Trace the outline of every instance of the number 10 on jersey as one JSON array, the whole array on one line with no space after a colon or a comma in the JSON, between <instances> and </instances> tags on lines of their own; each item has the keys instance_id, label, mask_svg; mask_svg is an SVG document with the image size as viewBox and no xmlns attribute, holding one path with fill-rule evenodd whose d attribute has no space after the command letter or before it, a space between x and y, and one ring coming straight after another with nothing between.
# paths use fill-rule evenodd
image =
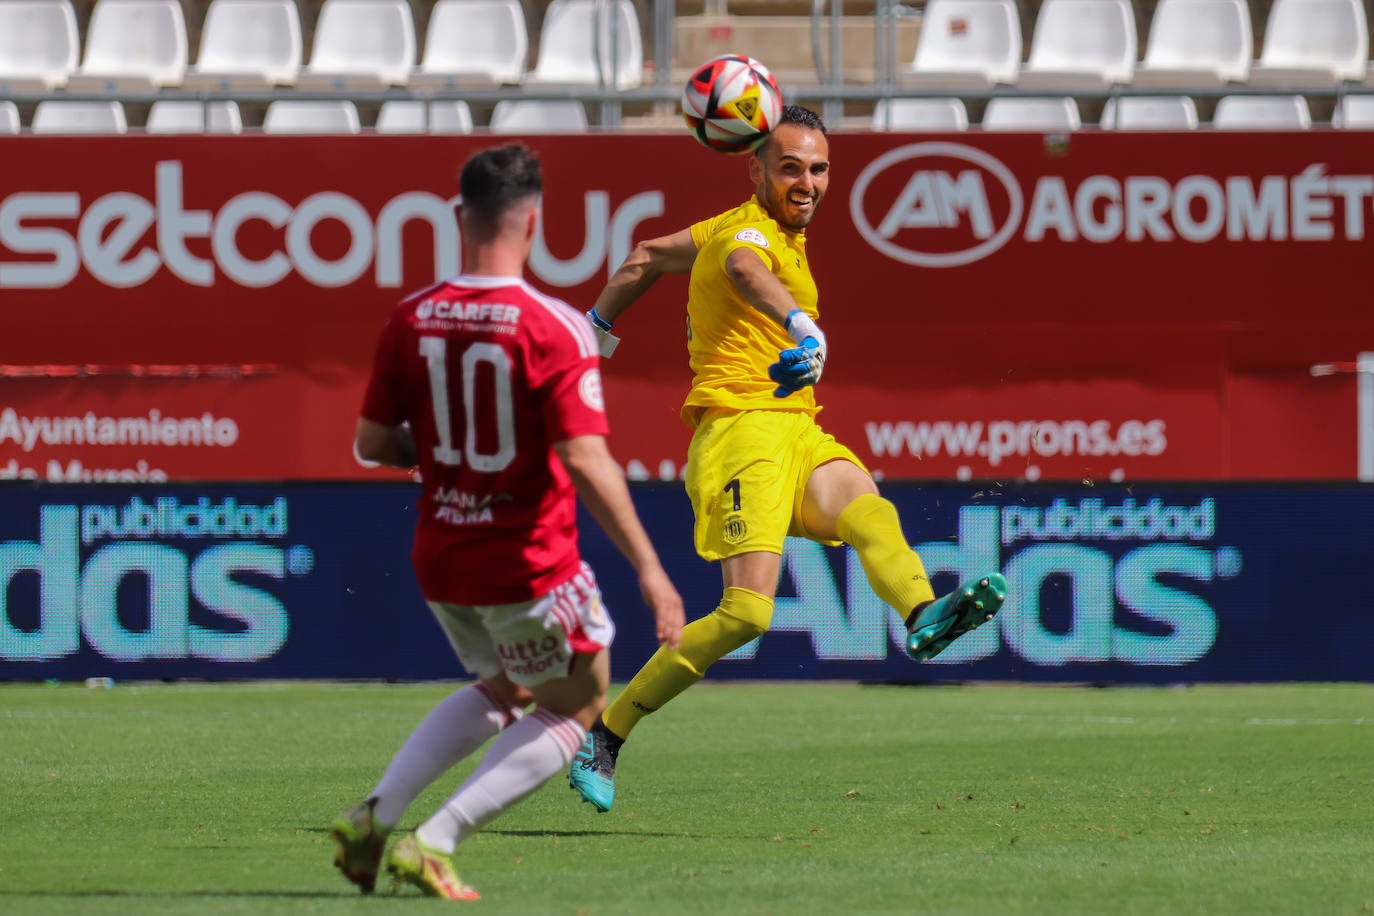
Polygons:
<instances>
[{"instance_id":1,"label":"number 10 on jersey","mask_svg":"<svg viewBox=\"0 0 1374 916\"><path fill-rule=\"evenodd\" d=\"M464 438L462 451L456 448L450 400L453 390L449 383L447 337L423 336L419 339L419 350L427 366L437 439L433 452L434 461L444 465L460 466L465 462L475 471L490 473L501 472L510 465L516 454L515 427L510 356L498 344L474 341L463 350L460 361ZM479 411L494 410L497 446L494 451L479 451L477 440ZM478 367L484 364L491 367L491 397L478 404L476 399Z\"/></svg>"}]
</instances>

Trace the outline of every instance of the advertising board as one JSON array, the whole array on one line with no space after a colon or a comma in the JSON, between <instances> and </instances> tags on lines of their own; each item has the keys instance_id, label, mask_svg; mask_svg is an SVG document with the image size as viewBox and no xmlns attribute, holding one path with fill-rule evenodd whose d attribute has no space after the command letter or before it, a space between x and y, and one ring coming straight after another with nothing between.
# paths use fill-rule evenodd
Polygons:
<instances>
[{"instance_id":1,"label":"advertising board","mask_svg":"<svg viewBox=\"0 0 1374 916\"><path fill-rule=\"evenodd\" d=\"M1357 485L1061 485L1043 483L990 490L959 485L887 486L939 592L992 569L1005 572L1011 597L994 621L963 638L932 662L917 664L904 658L901 620L875 597L853 552L788 540L771 631L712 667L710 677L887 681L1009 680L1123 683L1373 679L1374 602L1362 585L1374 555L1366 521L1374 511L1374 492ZM416 488L405 484L53 486L0 485L0 679L317 678L428 679L463 675L417 591L409 557ZM720 597L720 575L692 552L690 506L677 484L636 485L635 501L693 618L711 611ZM627 680L654 649L653 627L628 566L598 529L584 517L582 545L618 626L612 674Z\"/></svg>"},{"instance_id":2,"label":"advertising board","mask_svg":"<svg viewBox=\"0 0 1374 916\"><path fill-rule=\"evenodd\" d=\"M1360 464L1356 374L1313 375L1313 366L1350 363L1374 347L1374 315L1364 294L1374 203L1374 133L1355 131L1149 134L1087 131L1064 137L979 132L941 137L836 133L828 201L806 234L831 353L820 395L825 425L886 478L985 480L1353 480ZM456 166L489 137L37 137L0 138L7 169L0 188L0 478L75 481L376 479L353 463L348 446L377 328L402 294L458 272L463 244L453 214ZM530 138L546 165L545 213L528 274L537 286L585 308L636 241L673 232L742 201L751 192L744 161L707 152L680 135L590 135ZM688 438L676 414L690 381L684 346L685 280L666 277L617 325L624 343L605 371L614 452L633 478L677 478Z\"/></svg>"}]
</instances>

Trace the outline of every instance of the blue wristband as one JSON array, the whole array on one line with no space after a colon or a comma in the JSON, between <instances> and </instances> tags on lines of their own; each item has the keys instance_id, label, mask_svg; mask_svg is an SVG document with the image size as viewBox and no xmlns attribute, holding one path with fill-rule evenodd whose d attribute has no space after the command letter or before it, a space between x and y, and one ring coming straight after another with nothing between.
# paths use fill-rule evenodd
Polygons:
<instances>
[{"instance_id":1,"label":"blue wristband","mask_svg":"<svg viewBox=\"0 0 1374 916\"><path fill-rule=\"evenodd\" d=\"M790 327L795 316L799 314L804 314L804 310L797 308L789 312L786 317L783 324L784 330L790 331Z\"/></svg>"},{"instance_id":2,"label":"blue wristband","mask_svg":"<svg viewBox=\"0 0 1374 916\"><path fill-rule=\"evenodd\" d=\"M594 326L604 331L609 331L613 328L613 323L605 319L599 314L594 306L586 313Z\"/></svg>"}]
</instances>

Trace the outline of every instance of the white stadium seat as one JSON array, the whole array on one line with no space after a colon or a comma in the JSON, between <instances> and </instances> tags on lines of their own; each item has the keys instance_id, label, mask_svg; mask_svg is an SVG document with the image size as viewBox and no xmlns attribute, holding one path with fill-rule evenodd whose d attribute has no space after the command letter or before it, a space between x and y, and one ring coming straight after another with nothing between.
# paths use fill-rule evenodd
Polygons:
<instances>
[{"instance_id":1,"label":"white stadium seat","mask_svg":"<svg viewBox=\"0 0 1374 916\"><path fill-rule=\"evenodd\" d=\"M1341 98L1333 112L1331 123L1333 127L1348 129L1374 129L1374 95L1348 95Z\"/></svg>"},{"instance_id":2,"label":"white stadium seat","mask_svg":"<svg viewBox=\"0 0 1374 916\"><path fill-rule=\"evenodd\" d=\"M1099 88L1130 81L1137 56L1137 38L1134 16L1129 0L1044 0L1037 18L1028 60L1021 70L1017 85L1030 88Z\"/></svg>"},{"instance_id":3,"label":"white stadium seat","mask_svg":"<svg viewBox=\"0 0 1374 916\"><path fill-rule=\"evenodd\" d=\"M1195 103L1192 98L1185 96L1127 96L1107 99L1098 125L1104 129L1133 130L1190 130L1196 128L1199 122Z\"/></svg>"},{"instance_id":4,"label":"white stadium seat","mask_svg":"<svg viewBox=\"0 0 1374 916\"><path fill-rule=\"evenodd\" d=\"M959 98L895 98L878 100L872 118L872 129L879 131L961 131L968 129L968 118L965 104Z\"/></svg>"},{"instance_id":5,"label":"white stadium seat","mask_svg":"<svg viewBox=\"0 0 1374 916\"><path fill-rule=\"evenodd\" d=\"M85 52L81 65L68 81L68 88L76 91L121 90L148 90L180 84L187 66L188 44L184 15L178 0L97 0L87 29Z\"/></svg>"},{"instance_id":6,"label":"white stadium seat","mask_svg":"<svg viewBox=\"0 0 1374 916\"><path fill-rule=\"evenodd\" d=\"M1165 86L1221 86L1228 82L1242 82L1247 79L1254 49L1250 12L1246 0L1161 0L1154 13L1144 60L1136 69L1132 80L1136 85Z\"/></svg>"},{"instance_id":7,"label":"white stadium seat","mask_svg":"<svg viewBox=\"0 0 1374 916\"><path fill-rule=\"evenodd\" d=\"M411 78L411 86L452 86L462 83L481 82L516 84L520 82L526 68L528 53L528 40L524 12L518 0L439 0L431 13L427 29L424 55L418 68Z\"/></svg>"},{"instance_id":8,"label":"white stadium seat","mask_svg":"<svg viewBox=\"0 0 1374 916\"><path fill-rule=\"evenodd\" d=\"M12 92L47 92L64 84L78 65L80 42L74 8L69 0L4 0L0 5L0 90Z\"/></svg>"},{"instance_id":9,"label":"white stadium seat","mask_svg":"<svg viewBox=\"0 0 1374 916\"><path fill-rule=\"evenodd\" d=\"M375 126L377 133L396 134L443 134L448 135L472 133L474 128L471 112L466 102L459 100L429 102L427 113L424 102L415 100L390 100L382 103Z\"/></svg>"},{"instance_id":10,"label":"white stadium seat","mask_svg":"<svg viewBox=\"0 0 1374 916\"><path fill-rule=\"evenodd\" d=\"M493 133L523 133L532 134L586 131L588 124L585 110L581 102L575 100L555 101L515 100L503 100L496 103L491 116L490 129Z\"/></svg>"},{"instance_id":11,"label":"white stadium seat","mask_svg":"<svg viewBox=\"0 0 1374 916\"><path fill-rule=\"evenodd\" d=\"M924 10L914 56L902 73L902 83L937 88L991 87L995 83L1014 84L1020 67L1023 47L1019 16L1014 0L929 0Z\"/></svg>"},{"instance_id":12,"label":"white stadium seat","mask_svg":"<svg viewBox=\"0 0 1374 916\"><path fill-rule=\"evenodd\" d=\"M411 8L406 0L325 0L315 30L310 61L300 72L297 82L302 88L376 89L405 84L416 64L416 39Z\"/></svg>"},{"instance_id":13,"label":"white stadium seat","mask_svg":"<svg viewBox=\"0 0 1374 916\"><path fill-rule=\"evenodd\" d=\"M127 121L122 104L117 101L94 101L50 100L38 102L30 126L34 134L123 134L127 132Z\"/></svg>"},{"instance_id":14,"label":"white stadium seat","mask_svg":"<svg viewBox=\"0 0 1374 916\"><path fill-rule=\"evenodd\" d=\"M242 132L242 119L237 103L233 101L212 101L170 100L163 99L154 102L150 108L144 129L149 133L162 134L237 134Z\"/></svg>"},{"instance_id":15,"label":"white stadium seat","mask_svg":"<svg viewBox=\"0 0 1374 916\"><path fill-rule=\"evenodd\" d=\"M13 101L0 101L0 134L17 134L22 129L18 107Z\"/></svg>"},{"instance_id":16,"label":"white stadium seat","mask_svg":"<svg viewBox=\"0 0 1374 916\"><path fill-rule=\"evenodd\" d=\"M183 84L188 88L238 88L261 89L294 83L302 63L303 45L300 19L294 0L212 0L206 13L197 61L187 72Z\"/></svg>"},{"instance_id":17,"label":"white stadium seat","mask_svg":"<svg viewBox=\"0 0 1374 916\"><path fill-rule=\"evenodd\" d=\"M643 57L639 23L633 4L628 0L612 0L606 4L593 0L553 0L547 8L542 25L539 51L534 70L526 77L526 82L534 84L568 84L599 85L604 77L605 84L622 89L640 85L643 74ZM602 61L599 71L597 64L598 58ZM605 14L598 17L598 8Z\"/></svg>"},{"instance_id":18,"label":"white stadium seat","mask_svg":"<svg viewBox=\"0 0 1374 916\"><path fill-rule=\"evenodd\" d=\"M266 134L305 134L328 135L357 134L361 131L360 119L355 103L345 100L278 100L269 103L261 127Z\"/></svg>"},{"instance_id":19,"label":"white stadium seat","mask_svg":"<svg viewBox=\"0 0 1374 916\"><path fill-rule=\"evenodd\" d=\"M1310 127L1311 121L1309 108L1304 97L1296 95L1268 96L1258 95L1224 96L1219 100L1213 116L1212 124L1217 129L1240 130L1298 130Z\"/></svg>"},{"instance_id":20,"label":"white stadium seat","mask_svg":"<svg viewBox=\"0 0 1374 916\"><path fill-rule=\"evenodd\" d=\"M1361 0L1275 0L1268 18L1259 60L1252 65L1248 80L1253 84L1267 85L1327 83L1347 80L1362 80L1366 74L1368 51L1368 31L1365 10Z\"/></svg>"},{"instance_id":21,"label":"white stadium seat","mask_svg":"<svg viewBox=\"0 0 1374 916\"><path fill-rule=\"evenodd\" d=\"M993 97L987 104L981 124L984 130L1009 131L1074 131L1081 127L1081 118L1076 102L1073 98Z\"/></svg>"}]
</instances>

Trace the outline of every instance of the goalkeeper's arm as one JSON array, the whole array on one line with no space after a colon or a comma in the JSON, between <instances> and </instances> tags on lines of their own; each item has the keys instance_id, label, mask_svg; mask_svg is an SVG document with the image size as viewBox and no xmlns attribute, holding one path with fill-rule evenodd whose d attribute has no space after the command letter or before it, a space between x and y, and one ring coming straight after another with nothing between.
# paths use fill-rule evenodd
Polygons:
<instances>
[{"instance_id":1,"label":"goalkeeper's arm","mask_svg":"<svg viewBox=\"0 0 1374 916\"><path fill-rule=\"evenodd\" d=\"M791 294L761 257L748 248L739 248L727 256L725 267L728 276L744 298L756 309L774 320L785 329L798 346L780 352L778 362L769 367L770 378L779 385L773 394L781 398L810 385L814 385L820 380L827 352L827 341L816 322L802 311Z\"/></svg>"},{"instance_id":2,"label":"goalkeeper's arm","mask_svg":"<svg viewBox=\"0 0 1374 916\"><path fill-rule=\"evenodd\" d=\"M588 314L597 333L603 357L611 355L620 339L609 333L616 320L665 273L690 273L698 250L688 228L676 233L639 243L611 277Z\"/></svg>"}]
</instances>

